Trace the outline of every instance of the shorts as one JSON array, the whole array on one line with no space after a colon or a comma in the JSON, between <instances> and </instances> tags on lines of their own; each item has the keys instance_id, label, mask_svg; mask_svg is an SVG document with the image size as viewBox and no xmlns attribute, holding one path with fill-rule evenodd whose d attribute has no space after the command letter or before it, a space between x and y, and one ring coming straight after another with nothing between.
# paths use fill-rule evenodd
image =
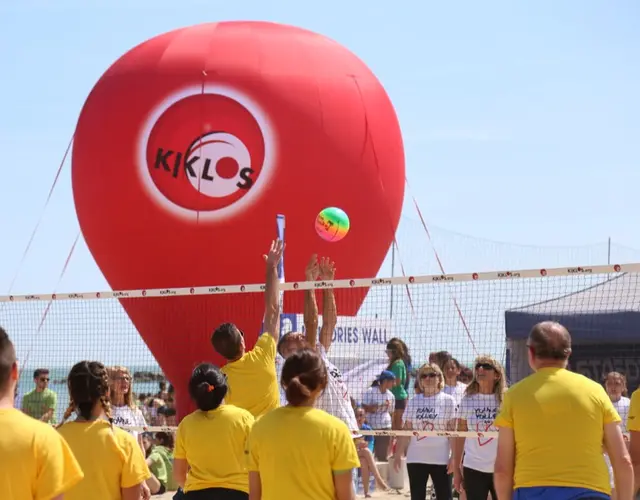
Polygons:
<instances>
[{"instance_id":1,"label":"shorts","mask_svg":"<svg viewBox=\"0 0 640 500\"><path fill-rule=\"evenodd\" d=\"M185 493L183 497L186 500L249 500L249 494L241 491L224 488L207 488L200 490L195 490Z\"/></svg>"},{"instance_id":2,"label":"shorts","mask_svg":"<svg viewBox=\"0 0 640 500\"><path fill-rule=\"evenodd\" d=\"M166 487L165 485L161 483L160 487L157 493L153 494L156 495L161 495L165 493L166 493Z\"/></svg>"},{"instance_id":3,"label":"shorts","mask_svg":"<svg viewBox=\"0 0 640 500\"><path fill-rule=\"evenodd\" d=\"M396 399L395 401L395 405L394 409L397 410L404 410L406 407L407 399Z\"/></svg>"}]
</instances>

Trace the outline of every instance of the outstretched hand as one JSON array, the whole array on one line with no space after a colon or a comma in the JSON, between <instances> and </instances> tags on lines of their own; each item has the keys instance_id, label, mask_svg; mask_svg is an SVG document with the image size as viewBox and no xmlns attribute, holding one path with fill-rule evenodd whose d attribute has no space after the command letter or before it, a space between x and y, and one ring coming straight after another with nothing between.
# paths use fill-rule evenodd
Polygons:
<instances>
[{"instance_id":1,"label":"outstretched hand","mask_svg":"<svg viewBox=\"0 0 640 500\"><path fill-rule=\"evenodd\" d=\"M327 257L322 257L319 263L320 279L325 280L335 280L335 263Z\"/></svg>"},{"instance_id":2,"label":"outstretched hand","mask_svg":"<svg viewBox=\"0 0 640 500\"><path fill-rule=\"evenodd\" d=\"M270 249L267 255L263 255L265 262L268 267L273 267L277 266L281 259L283 254L284 248L284 243L280 240L272 241Z\"/></svg>"},{"instance_id":3,"label":"outstretched hand","mask_svg":"<svg viewBox=\"0 0 640 500\"><path fill-rule=\"evenodd\" d=\"M318 279L320 271L319 270L319 265L316 254L313 254L305 269L305 277L307 281L315 281Z\"/></svg>"}]
</instances>

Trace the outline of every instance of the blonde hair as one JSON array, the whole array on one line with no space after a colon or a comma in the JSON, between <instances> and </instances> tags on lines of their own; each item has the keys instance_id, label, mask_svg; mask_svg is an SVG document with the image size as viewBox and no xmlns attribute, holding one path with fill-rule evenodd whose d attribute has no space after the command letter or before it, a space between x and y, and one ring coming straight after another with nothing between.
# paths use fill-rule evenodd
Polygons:
<instances>
[{"instance_id":1,"label":"blonde hair","mask_svg":"<svg viewBox=\"0 0 640 500\"><path fill-rule=\"evenodd\" d=\"M618 378L621 380L622 386L622 396L628 397L628 393L627 382L626 376L619 372L613 371L607 373L604 378L604 383L606 387L606 382L610 377L616 379L614 378Z\"/></svg>"},{"instance_id":2,"label":"blonde hair","mask_svg":"<svg viewBox=\"0 0 640 500\"><path fill-rule=\"evenodd\" d=\"M504 392L506 392L507 388L505 373L501 364L494 358L488 355L480 355L474 360L473 376L472 380L467 387L465 391L465 395L473 395L479 393L479 383L477 379L475 365L485 363L491 365L498 376L498 378L494 381L493 392L497 397L500 404L502 401Z\"/></svg>"},{"instance_id":3,"label":"blonde hair","mask_svg":"<svg viewBox=\"0 0 640 500\"><path fill-rule=\"evenodd\" d=\"M112 399L114 399L116 394L115 385L116 377L123 374L129 377L130 383L129 387L129 391L124 395L124 402L125 406L132 408L136 407L135 401L133 395L133 382L131 374L128 368L123 366L116 365L108 368L108 372L109 376Z\"/></svg>"},{"instance_id":4,"label":"blonde hair","mask_svg":"<svg viewBox=\"0 0 640 500\"><path fill-rule=\"evenodd\" d=\"M441 369L437 364L433 363L426 363L421 366L418 370L417 377L417 383L420 389L420 393L424 393L424 388L422 383L422 379L421 374L428 372L432 372L436 373L438 379L438 383L437 388L441 391L443 390L445 385L445 381L443 373Z\"/></svg>"}]
</instances>

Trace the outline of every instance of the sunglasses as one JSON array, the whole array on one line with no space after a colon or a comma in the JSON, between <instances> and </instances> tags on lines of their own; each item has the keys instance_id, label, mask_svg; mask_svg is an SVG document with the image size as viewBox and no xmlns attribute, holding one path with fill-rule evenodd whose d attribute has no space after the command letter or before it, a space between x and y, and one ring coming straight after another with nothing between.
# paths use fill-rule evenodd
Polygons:
<instances>
[{"instance_id":1,"label":"sunglasses","mask_svg":"<svg viewBox=\"0 0 640 500\"><path fill-rule=\"evenodd\" d=\"M51 380L48 378L40 378L39 381L42 382L48 382Z\"/></svg>"},{"instance_id":2,"label":"sunglasses","mask_svg":"<svg viewBox=\"0 0 640 500\"><path fill-rule=\"evenodd\" d=\"M437 377L437 374L434 372L430 372L428 373L422 373L420 376L421 379L429 378L433 378Z\"/></svg>"},{"instance_id":3,"label":"sunglasses","mask_svg":"<svg viewBox=\"0 0 640 500\"><path fill-rule=\"evenodd\" d=\"M495 370L495 368L492 364L488 363L478 363L475 365L475 369L477 370L481 368L484 370Z\"/></svg>"}]
</instances>

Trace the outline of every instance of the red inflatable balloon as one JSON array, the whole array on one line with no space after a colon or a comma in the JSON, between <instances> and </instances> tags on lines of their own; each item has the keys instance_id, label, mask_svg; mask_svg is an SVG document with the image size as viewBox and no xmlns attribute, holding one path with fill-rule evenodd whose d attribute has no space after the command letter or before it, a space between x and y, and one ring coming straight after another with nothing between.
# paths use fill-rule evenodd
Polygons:
<instances>
[{"instance_id":1,"label":"red inflatable balloon","mask_svg":"<svg viewBox=\"0 0 640 500\"><path fill-rule=\"evenodd\" d=\"M131 50L109 68L93 89L81 112L74 141L72 176L75 205L85 241L111 287L116 290L256 283L265 281L262 255L275 235L275 217L281 213L287 217L286 279L303 281L305 264L312 253L332 256L341 278L375 277L392 241L400 216L404 192L404 151L398 121L388 96L374 75L357 57L330 39L299 28L263 22L227 22L183 28L154 38ZM181 415L189 408L185 387L194 363L208 360L220 363L208 340L216 325L227 320L239 324L251 346L258 335L263 313L263 296L249 294L149 299L121 299L123 307L175 387ZM315 217L324 207L338 206L348 214L352 225L348 236L336 244L323 241L314 230ZM368 290L364 289L337 296L339 314L355 316ZM285 297L286 312L302 312L300 291Z\"/></svg>"}]
</instances>

